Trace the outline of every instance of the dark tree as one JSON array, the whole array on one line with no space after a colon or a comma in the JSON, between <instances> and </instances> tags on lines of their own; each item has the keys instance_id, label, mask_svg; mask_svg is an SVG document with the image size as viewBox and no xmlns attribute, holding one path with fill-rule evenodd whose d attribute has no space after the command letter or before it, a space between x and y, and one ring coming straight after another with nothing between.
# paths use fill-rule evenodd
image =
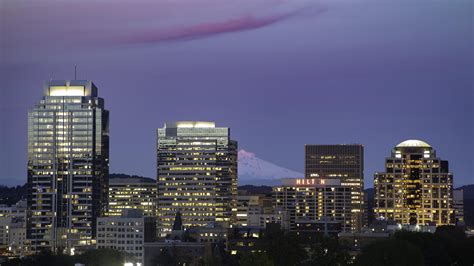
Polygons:
<instances>
[{"instance_id":1,"label":"dark tree","mask_svg":"<svg viewBox=\"0 0 474 266\"><path fill-rule=\"evenodd\" d=\"M364 248L362 252L357 258L354 265L369 266L423 266L424 264L423 255L419 248L408 241L395 239L390 239L383 241L378 241L370 244Z\"/></svg>"},{"instance_id":2,"label":"dark tree","mask_svg":"<svg viewBox=\"0 0 474 266\"><path fill-rule=\"evenodd\" d=\"M344 244L339 243L338 239L334 238L325 237L321 237L316 239L310 245L309 254L309 258L306 264L309 265L324 265L331 266L346 265L350 263L351 259L349 252L349 247Z\"/></svg>"},{"instance_id":3,"label":"dark tree","mask_svg":"<svg viewBox=\"0 0 474 266\"><path fill-rule=\"evenodd\" d=\"M37 255L25 257L21 259L10 260L1 264L2 266L7 265L36 266L74 266L74 261L73 257L66 255L59 254L59 255L54 254L50 253L42 253Z\"/></svg>"},{"instance_id":4,"label":"dark tree","mask_svg":"<svg viewBox=\"0 0 474 266\"><path fill-rule=\"evenodd\" d=\"M174 266L178 264L178 260L172 255L170 250L166 248L167 249L163 249L153 260L152 265L155 266Z\"/></svg>"},{"instance_id":5,"label":"dark tree","mask_svg":"<svg viewBox=\"0 0 474 266\"><path fill-rule=\"evenodd\" d=\"M75 256L75 262L84 264L88 266L122 266L128 259L133 259L126 254L116 250L110 249L92 249L87 251L80 255Z\"/></svg>"},{"instance_id":6,"label":"dark tree","mask_svg":"<svg viewBox=\"0 0 474 266\"><path fill-rule=\"evenodd\" d=\"M296 265L303 261L307 260L307 253L304 248L299 238L296 234L288 232L281 230L279 226L267 226L263 238L264 244L264 248L269 257L273 260L275 266L276 265L287 266Z\"/></svg>"},{"instance_id":7,"label":"dark tree","mask_svg":"<svg viewBox=\"0 0 474 266\"><path fill-rule=\"evenodd\" d=\"M243 253L239 260L239 265L242 266L253 266L257 265L262 266L273 266L275 265L272 259L270 259L268 255L264 252L260 252L260 253Z\"/></svg>"}]
</instances>

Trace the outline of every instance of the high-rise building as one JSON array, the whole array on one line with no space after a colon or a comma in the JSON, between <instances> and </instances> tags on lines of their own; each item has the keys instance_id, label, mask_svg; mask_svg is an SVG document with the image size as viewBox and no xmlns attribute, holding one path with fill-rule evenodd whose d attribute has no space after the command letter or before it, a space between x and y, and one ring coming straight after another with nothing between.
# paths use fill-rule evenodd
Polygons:
<instances>
[{"instance_id":1,"label":"high-rise building","mask_svg":"<svg viewBox=\"0 0 474 266\"><path fill-rule=\"evenodd\" d=\"M171 231L176 214L179 210L182 216L182 223L183 227L204 226L214 223L231 224L235 219L234 211L236 206L237 186L237 142L230 139L230 129L225 127L216 127L214 122L199 122L183 121L179 122L165 123L164 127L158 129L157 146L157 180L158 184L157 201L158 232L160 236L164 236Z\"/></svg>"},{"instance_id":2,"label":"high-rise building","mask_svg":"<svg viewBox=\"0 0 474 266\"><path fill-rule=\"evenodd\" d=\"M27 208L27 237L34 252L45 250L57 252L70 252L94 244L96 218L106 211L107 201L107 186L109 158L109 113L105 108L103 99L99 97L97 87L90 81L73 80L69 81L51 81L46 83L44 89L44 95L38 104L28 112L28 185Z\"/></svg>"},{"instance_id":3,"label":"high-rise building","mask_svg":"<svg viewBox=\"0 0 474 266\"><path fill-rule=\"evenodd\" d=\"M383 218L394 221L402 225L446 225L454 223L453 195L453 176L449 171L448 161L442 160L436 156L436 151L426 142L419 140L407 140L397 145L392 151L390 157L386 158L385 163L385 172L375 174L374 181L375 196L374 211L376 218Z\"/></svg>"},{"instance_id":4,"label":"high-rise building","mask_svg":"<svg viewBox=\"0 0 474 266\"><path fill-rule=\"evenodd\" d=\"M308 231L306 227L311 227L313 231L319 231L324 232L328 221L334 222L334 231L352 231L351 212L351 188L347 186L342 186L341 181L337 179L295 178L284 178L281 186L273 187L273 196L274 208L286 211L289 218L289 226L290 230L301 231L299 230Z\"/></svg>"},{"instance_id":5,"label":"high-rise building","mask_svg":"<svg viewBox=\"0 0 474 266\"><path fill-rule=\"evenodd\" d=\"M305 178L339 179L342 186L346 186L351 188L352 197L351 210L352 215L351 226L353 231L359 231L364 225L365 218L364 213L364 149L363 145L357 144L351 145L305 145Z\"/></svg>"},{"instance_id":6,"label":"high-rise building","mask_svg":"<svg viewBox=\"0 0 474 266\"><path fill-rule=\"evenodd\" d=\"M134 209L138 209L142 211L144 216L156 216L156 190L157 192L156 180L150 178L129 177L125 178L109 178L109 183L108 206L107 216L120 216L124 210Z\"/></svg>"}]
</instances>

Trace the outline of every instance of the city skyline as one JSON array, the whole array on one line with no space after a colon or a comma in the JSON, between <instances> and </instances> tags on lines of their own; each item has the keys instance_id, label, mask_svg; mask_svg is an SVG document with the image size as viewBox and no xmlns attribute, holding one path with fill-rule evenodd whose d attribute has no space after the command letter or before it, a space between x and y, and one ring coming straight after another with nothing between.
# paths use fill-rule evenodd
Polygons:
<instances>
[{"instance_id":1,"label":"city skyline","mask_svg":"<svg viewBox=\"0 0 474 266\"><path fill-rule=\"evenodd\" d=\"M0 265L96 266L213 265L264 265L287 266L322 265L474 265L474 25L473 0L133 0L5 0L0 2L0 212Z\"/></svg>"},{"instance_id":2,"label":"city skyline","mask_svg":"<svg viewBox=\"0 0 474 266\"><path fill-rule=\"evenodd\" d=\"M306 143L302 148L302 165L301 169L297 169L296 171L300 171L304 174L304 152L305 146L310 145L362 145L365 149L365 144L360 142L346 143L319 143L313 142L315 143ZM373 188L373 180L371 179L374 173L381 171L381 169L371 172L364 172L364 186L367 188ZM140 173L128 172L126 170L122 171L119 170L115 172L112 166L110 173L123 173L133 175L140 175L145 177L156 178L156 174L152 174L148 175L144 172ZM455 187L464 185L471 184L473 180L468 179L463 183L458 182L458 176L455 180ZM21 185L24 183L22 179L16 179L15 182L5 182L6 185ZM394 142L395 144L406 140L413 139L418 139L416 138L409 138L405 139L401 139ZM285 168L291 170L295 170L287 168L285 165L278 165ZM378 158L382 163L386 156L383 158ZM198 121L207 121L209 120L203 119L198 119ZM164 120L163 125L169 120L165 119ZM2 184L3 178L0 178L0 184ZM302 173L302 176L294 176L298 178L304 176ZM390 144L392 148L395 145ZM282 176L283 179L288 176ZM275 184L269 183L270 186ZM427 139L420 138L419 139L425 140ZM431 143L430 140L426 142ZM178 121L184 121L183 119ZM159 129L159 126L155 127ZM244 149L239 149L239 151ZM366 160L364 157L364 162ZM456 171L452 171L453 173ZM26 182L26 178L24 181ZM365 169L365 163L364 166Z\"/></svg>"},{"instance_id":3,"label":"city skyline","mask_svg":"<svg viewBox=\"0 0 474 266\"><path fill-rule=\"evenodd\" d=\"M115 42L117 29L129 37L149 32L155 38L153 27L130 29L116 19L120 17L138 22L157 19L144 2L138 1L132 6L117 5L106 14L96 14L110 3L104 1L89 7L72 2L58 5L46 0L31 6L7 0L3 17L7 26L4 34L8 52L1 67L2 89L0 120L2 184L23 184L26 180L27 124L25 120L27 109L35 103L42 94L38 89L44 80L74 78L74 65L78 64L77 78L93 80L101 89L101 95L108 99L107 108L113 112L111 119L111 171L155 177L153 144L156 129L169 120L210 120L231 127L240 147L266 160L298 172L303 172L304 144L342 144L359 143L365 146L365 186L372 187L372 173L379 171L388 150L401 141L408 139L422 139L436 147L451 163L451 170L456 175L455 186L472 183L474 172L471 152L474 148L472 137L473 133L472 75L473 71L470 1L460 0L434 3L428 0L394 3L363 0L346 5L345 1L320 1L310 14L294 13L299 7L283 0L280 7L259 7L252 13L255 20L231 20L246 13L244 9L228 13L226 0L214 5L220 11L211 27L205 27L200 36L177 36L173 41L143 42ZM213 10L207 5L200 6L184 0L185 5L169 5L171 10L191 28L201 25L201 17L192 14L194 10ZM65 22L61 17L65 10L85 10L90 17L80 25L72 19ZM84 14L79 12L70 15L78 19ZM278 147L267 144L283 140ZM175 23L166 16L165 25ZM175 108L179 101L187 108ZM218 95L225 95L225 100L217 101ZM47 9L51 16L41 16ZM233 27L222 27L228 21ZM63 37L51 42L53 36Z\"/></svg>"}]
</instances>

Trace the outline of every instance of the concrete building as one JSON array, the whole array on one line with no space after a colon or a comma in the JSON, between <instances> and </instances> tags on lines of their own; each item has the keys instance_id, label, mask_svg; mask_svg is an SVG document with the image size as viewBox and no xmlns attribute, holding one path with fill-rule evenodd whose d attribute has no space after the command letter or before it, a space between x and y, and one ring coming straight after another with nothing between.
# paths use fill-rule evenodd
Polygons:
<instances>
[{"instance_id":1,"label":"concrete building","mask_svg":"<svg viewBox=\"0 0 474 266\"><path fill-rule=\"evenodd\" d=\"M334 221L340 223L340 231L352 231L351 198L351 187L343 186L340 180L336 179L308 179L289 178L282 180L282 185L273 188L273 192L274 208L283 210L287 212L289 217L289 228L296 231L303 229L300 225L324 221Z\"/></svg>"},{"instance_id":2,"label":"concrete building","mask_svg":"<svg viewBox=\"0 0 474 266\"><path fill-rule=\"evenodd\" d=\"M17 256L26 255L29 251L28 247L26 240L26 200L21 200L12 206L8 206L4 205L0 206L0 250L1 250L10 256Z\"/></svg>"},{"instance_id":3,"label":"concrete building","mask_svg":"<svg viewBox=\"0 0 474 266\"><path fill-rule=\"evenodd\" d=\"M144 216L156 216L156 193L157 189L156 180L148 178L110 178L109 181L108 207L107 216L120 216L124 210L134 209L138 209L142 211Z\"/></svg>"},{"instance_id":4,"label":"concrete building","mask_svg":"<svg viewBox=\"0 0 474 266\"><path fill-rule=\"evenodd\" d=\"M342 186L346 186L351 188L351 229L354 231L360 231L365 224L366 218L364 212L364 146L359 144L353 144L349 145L305 145L305 178L311 179L315 178L332 179L340 180Z\"/></svg>"},{"instance_id":5,"label":"concrete building","mask_svg":"<svg viewBox=\"0 0 474 266\"><path fill-rule=\"evenodd\" d=\"M158 185L157 200L158 233L162 237L171 232L172 226L176 213L180 212L182 216L182 223L185 228L200 226L205 226L212 223L232 224L235 220L235 214L237 190L237 142L230 139L230 128L218 127L212 122L181 121L177 122L166 123L164 127L158 129L157 148L157 179Z\"/></svg>"},{"instance_id":6,"label":"concrete building","mask_svg":"<svg viewBox=\"0 0 474 266\"><path fill-rule=\"evenodd\" d=\"M144 263L144 256L143 247L145 243L155 241L156 237L156 217L144 217L140 210L125 210L121 216L103 217L97 219L97 243L96 245L97 249L113 249L127 253L134 258L134 263Z\"/></svg>"},{"instance_id":7,"label":"concrete building","mask_svg":"<svg viewBox=\"0 0 474 266\"><path fill-rule=\"evenodd\" d=\"M449 166L448 161L442 160L436 156L436 151L426 142L419 140L407 140L399 144L393 149L390 157L386 158L385 163L385 172L376 173L374 179L375 198L374 211L376 218L382 218L394 221L402 225L437 226L454 224L453 187L453 176L449 171Z\"/></svg>"},{"instance_id":8,"label":"concrete building","mask_svg":"<svg viewBox=\"0 0 474 266\"><path fill-rule=\"evenodd\" d=\"M237 210L236 215L237 219L234 226L239 227L257 227L266 228L266 225L270 223L275 223L280 225L284 229L289 229L289 217L286 211L280 208L275 209L273 206L267 206L266 201L261 198L264 196L258 196L254 195L250 196L246 195L238 195L237 198Z\"/></svg>"},{"instance_id":9,"label":"concrete building","mask_svg":"<svg viewBox=\"0 0 474 266\"><path fill-rule=\"evenodd\" d=\"M104 100L98 96L98 88L90 81L79 80L63 81L53 81L46 82L44 89L44 97L28 112L28 188L27 237L31 244L33 251L71 252L94 245L96 218L106 211L109 158L109 112L105 109Z\"/></svg>"},{"instance_id":10,"label":"concrete building","mask_svg":"<svg viewBox=\"0 0 474 266\"><path fill-rule=\"evenodd\" d=\"M1 218L0 216L0 250L5 250L8 248L9 240L9 236L11 220L12 220L11 217L6 216L2 216Z\"/></svg>"}]
</instances>

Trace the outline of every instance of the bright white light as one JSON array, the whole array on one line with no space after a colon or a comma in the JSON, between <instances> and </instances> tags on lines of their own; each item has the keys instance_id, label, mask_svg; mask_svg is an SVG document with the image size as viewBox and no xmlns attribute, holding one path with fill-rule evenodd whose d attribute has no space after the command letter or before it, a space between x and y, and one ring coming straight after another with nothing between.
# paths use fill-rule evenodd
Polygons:
<instances>
[{"instance_id":1,"label":"bright white light","mask_svg":"<svg viewBox=\"0 0 474 266\"><path fill-rule=\"evenodd\" d=\"M124 266L134 266L134 264L130 262L126 262L125 261Z\"/></svg>"},{"instance_id":2,"label":"bright white light","mask_svg":"<svg viewBox=\"0 0 474 266\"><path fill-rule=\"evenodd\" d=\"M50 86L49 89L49 96L85 96L85 90L83 86Z\"/></svg>"},{"instance_id":3,"label":"bright white light","mask_svg":"<svg viewBox=\"0 0 474 266\"><path fill-rule=\"evenodd\" d=\"M178 122L177 125L178 128L215 128L215 123L213 122L203 122L185 121L181 121L183 122Z\"/></svg>"}]
</instances>

